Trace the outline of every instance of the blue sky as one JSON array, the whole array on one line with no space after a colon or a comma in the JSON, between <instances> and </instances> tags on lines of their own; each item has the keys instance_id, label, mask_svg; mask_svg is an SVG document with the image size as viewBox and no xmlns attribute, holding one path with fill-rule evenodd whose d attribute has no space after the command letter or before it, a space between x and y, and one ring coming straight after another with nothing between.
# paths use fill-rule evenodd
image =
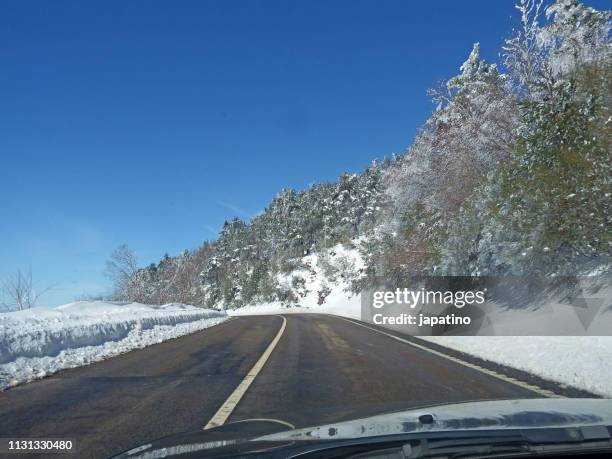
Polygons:
<instances>
[{"instance_id":1,"label":"blue sky","mask_svg":"<svg viewBox=\"0 0 612 459\"><path fill-rule=\"evenodd\" d=\"M254 216L283 187L305 188L309 183L334 180L342 171L359 171L374 159L405 150L433 107L425 90L455 73L477 40L486 59L495 60L503 39L517 22L512 0L414 1L403 0L261 1L29 1L13 0L0 3L0 197L3 212L0 221L0 278L31 265L38 286L55 286L41 301L49 306L71 301L78 295L106 292L109 285L102 275L104 261L115 246L125 242L137 252L142 265L158 259L166 252L173 254L214 237L226 218ZM588 3L603 8L603 1Z\"/></svg>"}]
</instances>

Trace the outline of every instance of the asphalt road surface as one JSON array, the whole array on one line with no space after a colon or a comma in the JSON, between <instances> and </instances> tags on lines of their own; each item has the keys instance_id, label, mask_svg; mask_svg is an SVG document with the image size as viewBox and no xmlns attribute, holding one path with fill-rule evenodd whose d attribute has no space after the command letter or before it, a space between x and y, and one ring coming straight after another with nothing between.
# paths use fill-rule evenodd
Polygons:
<instances>
[{"instance_id":1,"label":"asphalt road surface","mask_svg":"<svg viewBox=\"0 0 612 459\"><path fill-rule=\"evenodd\" d=\"M0 392L0 437L65 437L75 439L79 458L102 458L162 436L200 429L207 424L269 347L283 325L282 316L253 316L235 318L207 330L132 352L88 366L61 372L51 377ZM286 316L285 328L270 356L231 413L228 422L256 418L282 419L298 428L431 404L484 399L542 397L529 389L392 338L377 331L337 317L322 315L290 314Z\"/></svg>"}]
</instances>

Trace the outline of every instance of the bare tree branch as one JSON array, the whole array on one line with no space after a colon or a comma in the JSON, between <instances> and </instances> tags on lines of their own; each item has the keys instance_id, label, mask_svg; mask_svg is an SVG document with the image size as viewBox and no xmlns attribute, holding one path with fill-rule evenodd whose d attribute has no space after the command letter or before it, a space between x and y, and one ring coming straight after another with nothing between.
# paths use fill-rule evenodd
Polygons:
<instances>
[{"instance_id":1,"label":"bare tree branch","mask_svg":"<svg viewBox=\"0 0 612 459\"><path fill-rule=\"evenodd\" d=\"M40 298L51 289L50 287L37 291L34 286L31 266L27 272L22 272L19 268L14 276L2 281L1 288L4 296L8 299L8 303L3 301L2 306L8 310L22 310L29 309L35 306Z\"/></svg>"},{"instance_id":2,"label":"bare tree branch","mask_svg":"<svg viewBox=\"0 0 612 459\"><path fill-rule=\"evenodd\" d=\"M135 254L126 244L122 244L113 251L106 263L106 267L104 273L114 284L114 295L117 299L126 300L135 300L132 285L135 280L135 276L138 271L138 262Z\"/></svg>"}]
</instances>

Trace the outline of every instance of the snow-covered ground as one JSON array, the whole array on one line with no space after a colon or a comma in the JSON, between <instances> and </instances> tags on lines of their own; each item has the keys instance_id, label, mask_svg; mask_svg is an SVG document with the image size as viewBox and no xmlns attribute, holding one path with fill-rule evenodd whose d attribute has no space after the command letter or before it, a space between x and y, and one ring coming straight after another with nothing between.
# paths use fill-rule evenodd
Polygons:
<instances>
[{"instance_id":1,"label":"snow-covered ground","mask_svg":"<svg viewBox=\"0 0 612 459\"><path fill-rule=\"evenodd\" d=\"M228 310L228 315L233 316L265 314L317 313L330 314L346 317L360 319L360 310L361 304L359 295L354 295L349 293L344 290L345 286L342 285L333 287L325 303L321 305L317 304L315 293L311 298L307 297L305 302L300 302L300 306L292 306L288 307L283 305L279 302L272 302L247 306L234 310Z\"/></svg>"},{"instance_id":2,"label":"snow-covered ground","mask_svg":"<svg viewBox=\"0 0 612 459\"><path fill-rule=\"evenodd\" d=\"M145 305L137 303L118 303L97 301L89 302L81 301L49 309L40 308L0 314L0 390L24 382L43 377L63 369L85 365L136 349L188 334L218 324L227 318L226 312L199 308L181 304L168 304L160 306Z\"/></svg>"},{"instance_id":3,"label":"snow-covered ground","mask_svg":"<svg viewBox=\"0 0 612 459\"><path fill-rule=\"evenodd\" d=\"M612 399L612 337L607 336L441 336L439 337L422 337L428 340L481 358L526 371L546 379L589 391Z\"/></svg>"}]
</instances>

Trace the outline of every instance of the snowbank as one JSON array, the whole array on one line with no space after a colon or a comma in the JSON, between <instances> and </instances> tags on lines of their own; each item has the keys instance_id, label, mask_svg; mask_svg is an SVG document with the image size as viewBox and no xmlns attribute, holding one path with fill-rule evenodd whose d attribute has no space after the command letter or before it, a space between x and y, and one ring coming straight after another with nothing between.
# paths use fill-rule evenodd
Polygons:
<instances>
[{"instance_id":1,"label":"snowbank","mask_svg":"<svg viewBox=\"0 0 612 459\"><path fill-rule=\"evenodd\" d=\"M359 295L354 295L345 291L346 285L339 285L333 287L324 304L317 304L316 293L311 293L304 298L304 301L300 301L299 306L286 307L279 302L272 302L246 306L235 310L228 310L228 315L233 316L265 314L317 313L331 314L351 318L360 319L361 315L360 311L361 303Z\"/></svg>"},{"instance_id":2,"label":"snowbank","mask_svg":"<svg viewBox=\"0 0 612 459\"><path fill-rule=\"evenodd\" d=\"M225 312L200 308L181 304L168 304L160 306L143 305L138 303L86 302L82 301L47 309L40 308L0 314L0 390L24 382L43 377L63 369L85 365L129 351L188 334L214 325L226 319Z\"/></svg>"},{"instance_id":3,"label":"snowbank","mask_svg":"<svg viewBox=\"0 0 612 459\"><path fill-rule=\"evenodd\" d=\"M606 397L612 397L612 337L608 336L460 336L456 337L441 336L420 338L488 360L529 372L540 377L588 391Z\"/></svg>"}]
</instances>

